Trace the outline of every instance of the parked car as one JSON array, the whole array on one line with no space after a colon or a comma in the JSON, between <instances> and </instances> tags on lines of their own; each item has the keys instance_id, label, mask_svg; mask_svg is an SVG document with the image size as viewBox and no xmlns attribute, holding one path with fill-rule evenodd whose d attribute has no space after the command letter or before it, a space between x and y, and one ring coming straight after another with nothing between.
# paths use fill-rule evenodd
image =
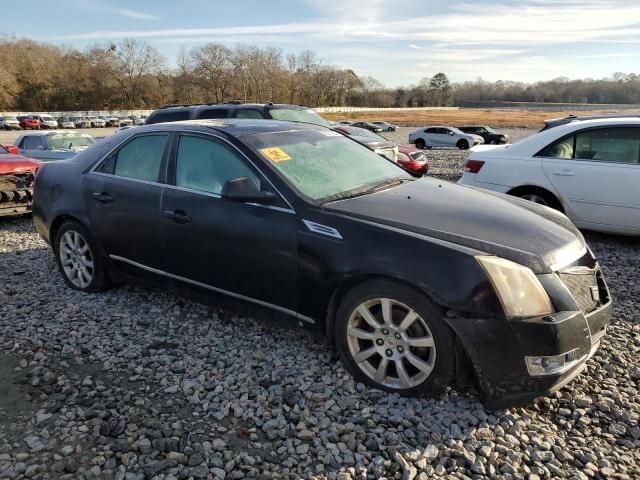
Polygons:
<instances>
[{"instance_id":1,"label":"parked car","mask_svg":"<svg viewBox=\"0 0 640 480\"><path fill-rule=\"evenodd\" d=\"M15 140L14 145L19 148L20 153L26 156L43 161L59 160L69 158L92 145L96 141L89 135L70 131L60 130L33 133L29 133L21 135Z\"/></svg>"},{"instance_id":2,"label":"parked car","mask_svg":"<svg viewBox=\"0 0 640 480\"><path fill-rule=\"evenodd\" d=\"M383 131L384 130L381 126L368 122L353 122L350 126L368 130L372 132L378 133Z\"/></svg>"},{"instance_id":3,"label":"parked car","mask_svg":"<svg viewBox=\"0 0 640 480\"><path fill-rule=\"evenodd\" d=\"M120 126L120 120L118 117L106 115L107 116L104 116L98 117L105 121L105 126L108 127L116 127Z\"/></svg>"},{"instance_id":4,"label":"parked car","mask_svg":"<svg viewBox=\"0 0 640 480\"><path fill-rule=\"evenodd\" d=\"M39 121L41 129L57 129L59 126L57 121L51 115L45 114L39 114L33 116Z\"/></svg>"},{"instance_id":5,"label":"parked car","mask_svg":"<svg viewBox=\"0 0 640 480\"><path fill-rule=\"evenodd\" d=\"M119 126L132 126L133 124L133 120L132 122L131 118L124 116L120 117L119 118Z\"/></svg>"},{"instance_id":6,"label":"parked car","mask_svg":"<svg viewBox=\"0 0 640 480\"><path fill-rule=\"evenodd\" d=\"M342 125L333 128L333 130L347 136L370 149L376 153L394 162L397 160L398 152L398 146L394 143L368 130L353 126L354 125Z\"/></svg>"},{"instance_id":7,"label":"parked car","mask_svg":"<svg viewBox=\"0 0 640 480\"><path fill-rule=\"evenodd\" d=\"M0 116L0 128L7 130L20 130L21 128L20 123L15 116L7 115L3 115L5 116Z\"/></svg>"},{"instance_id":8,"label":"parked car","mask_svg":"<svg viewBox=\"0 0 640 480\"><path fill-rule=\"evenodd\" d=\"M564 212L578 227L605 232L636 235L640 233L640 118L611 118L607 119L570 122L533 135L509 146L477 147L470 154L464 168L464 173L459 183L492 190L520 197Z\"/></svg>"},{"instance_id":9,"label":"parked car","mask_svg":"<svg viewBox=\"0 0 640 480\"><path fill-rule=\"evenodd\" d=\"M454 127L435 126L418 129L409 135L409 143L413 144L420 149L436 147L456 147L460 149L467 149L475 145L484 143L483 138L477 135L469 134L463 132Z\"/></svg>"},{"instance_id":10,"label":"parked car","mask_svg":"<svg viewBox=\"0 0 640 480\"><path fill-rule=\"evenodd\" d=\"M75 128L91 128L91 122L89 118L90 117L83 116L80 116L76 117L72 117L72 121L74 122Z\"/></svg>"},{"instance_id":11,"label":"parked car","mask_svg":"<svg viewBox=\"0 0 640 480\"><path fill-rule=\"evenodd\" d=\"M351 125L352 122L347 120L343 120L343 121L338 122L339 124L346 125Z\"/></svg>"},{"instance_id":12,"label":"parked car","mask_svg":"<svg viewBox=\"0 0 640 480\"><path fill-rule=\"evenodd\" d=\"M131 116L129 117L132 122L132 125L138 126L139 125L144 125L146 117L138 116Z\"/></svg>"},{"instance_id":13,"label":"parked car","mask_svg":"<svg viewBox=\"0 0 640 480\"><path fill-rule=\"evenodd\" d=\"M474 125L466 125L458 127L459 130L465 133L477 135L482 137L485 144L503 144L508 143L509 137L507 134L500 133L496 131L492 128L488 126Z\"/></svg>"},{"instance_id":14,"label":"parked car","mask_svg":"<svg viewBox=\"0 0 640 480\"><path fill-rule=\"evenodd\" d=\"M558 389L584 369L587 360L597 351L613 306L601 270L579 231L565 216L529 202L427 178L419 179L355 142L317 125L235 120L231 123L215 122L165 123L125 130L66 161L43 164L35 184L33 218L38 234L51 245L64 282L71 288L92 293L132 277L253 302L294 317L299 324L322 329L332 339L346 368L357 380L386 391L409 395L438 394L461 374L474 372L489 407L523 402Z\"/></svg>"},{"instance_id":15,"label":"parked car","mask_svg":"<svg viewBox=\"0 0 640 480\"><path fill-rule=\"evenodd\" d=\"M0 216L20 215L31 211L33 195L33 185L36 171L41 166L40 162L10 152L0 145Z\"/></svg>"},{"instance_id":16,"label":"parked car","mask_svg":"<svg viewBox=\"0 0 640 480\"><path fill-rule=\"evenodd\" d=\"M398 147L399 150L396 162L406 169L419 174L426 175L428 171L429 163L425 152L412 146L400 145Z\"/></svg>"},{"instance_id":17,"label":"parked car","mask_svg":"<svg viewBox=\"0 0 640 480\"><path fill-rule=\"evenodd\" d=\"M383 121L373 121L375 122L370 122L374 125L378 126L383 129L381 130L384 131L395 131L397 130L397 126Z\"/></svg>"},{"instance_id":18,"label":"parked car","mask_svg":"<svg viewBox=\"0 0 640 480\"><path fill-rule=\"evenodd\" d=\"M20 116L16 117L18 120L21 128L27 130L40 130L40 122L38 118L32 115L28 116Z\"/></svg>"},{"instance_id":19,"label":"parked car","mask_svg":"<svg viewBox=\"0 0 640 480\"><path fill-rule=\"evenodd\" d=\"M102 128L106 126L106 121L103 119L99 117L89 117L90 124L91 128Z\"/></svg>"},{"instance_id":20,"label":"parked car","mask_svg":"<svg viewBox=\"0 0 640 480\"><path fill-rule=\"evenodd\" d=\"M67 117L61 117L58 121L60 128L65 129L74 129L75 127L75 123L71 118Z\"/></svg>"},{"instance_id":21,"label":"parked car","mask_svg":"<svg viewBox=\"0 0 640 480\"><path fill-rule=\"evenodd\" d=\"M262 104L253 103L231 102L233 103L186 105L169 105L152 112L147 118L144 124L151 124L163 122L169 122L193 119L219 119L228 118L251 119L269 119L308 123L324 126L329 126L328 122L321 117L314 111L306 107L294 105L266 103Z\"/></svg>"}]
</instances>

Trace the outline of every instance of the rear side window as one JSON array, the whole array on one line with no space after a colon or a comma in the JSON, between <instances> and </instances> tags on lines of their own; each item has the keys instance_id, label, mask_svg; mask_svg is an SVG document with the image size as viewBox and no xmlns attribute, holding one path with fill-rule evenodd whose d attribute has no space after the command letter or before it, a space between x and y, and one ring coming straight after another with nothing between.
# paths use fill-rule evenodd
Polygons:
<instances>
[{"instance_id":1,"label":"rear side window","mask_svg":"<svg viewBox=\"0 0 640 480\"><path fill-rule=\"evenodd\" d=\"M160 167L164 149L168 137L165 133L164 135L147 135L134 138L103 163L98 170L98 172L112 174L122 177L153 182L157 182L159 177Z\"/></svg>"},{"instance_id":2,"label":"rear side window","mask_svg":"<svg viewBox=\"0 0 640 480\"><path fill-rule=\"evenodd\" d=\"M26 136L22 142L22 146L20 148L27 150L43 150L44 146L42 138L39 136Z\"/></svg>"},{"instance_id":3,"label":"rear side window","mask_svg":"<svg viewBox=\"0 0 640 480\"><path fill-rule=\"evenodd\" d=\"M166 122L172 122L186 120L190 120L190 114L189 110L177 110L175 111L159 112L149 117L146 123L151 124Z\"/></svg>"},{"instance_id":4,"label":"rear side window","mask_svg":"<svg viewBox=\"0 0 640 480\"><path fill-rule=\"evenodd\" d=\"M238 109L235 116L236 118L253 119L263 119L265 118L263 114L259 111L254 109Z\"/></svg>"},{"instance_id":5,"label":"rear side window","mask_svg":"<svg viewBox=\"0 0 640 480\"><path fill-rule=\"evenodd\" d=\"M216 119L227 118L228 114L228 109L214 108L212 109L208 109L201 111L198 118L203 119Z\"/></svg>"},{"instance_id":6,"label":"rear side window","mask_svg":"<svg viewBox=\"0 0 640 480\"><path fill-rule=\"evenodd\" d=\"M181 136L176 159L176 186L218 194L222 192L222 187L228 180L240 177L249 177L254 178L259 186L260 182L256 175L248 166L243 159L234 149L220 142L199 137Z\"/></svg>"},{"instance_id":7,"label":"rear side window","mask_svg":"<svg viewBox=\"0 0 640 480\"><path fill-rule=\"evenodd\" d=\"M574 144L575 136L571 135L571 136L561 139L549 145L539 152L536 156L551 158L556 158L569 159L573 158L574 148Z\"/></svg>"},{"instance_id":8,"label":"rear side window","mask_svg":"<svg viewBox=\"0 0 640 480\"><path fill-rule=\"evenodd\" d=\"M640 129L636 128L607 128L590 130L576 134L575 151L575 159L638 164L640 157Z\"/></svg>"}]
</instances>

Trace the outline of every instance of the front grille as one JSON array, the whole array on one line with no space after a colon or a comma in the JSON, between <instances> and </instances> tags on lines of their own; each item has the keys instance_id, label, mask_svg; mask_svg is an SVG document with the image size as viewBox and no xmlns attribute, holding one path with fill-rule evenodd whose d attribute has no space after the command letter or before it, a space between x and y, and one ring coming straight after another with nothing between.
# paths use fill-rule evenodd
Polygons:
<instances>
[{"instance_id":1,"label":"front grille","mask_svg":"<svg viewBox=\"0 0 640 480\"><path fill-rule=\"evenodd\" d=\"M601 303L601 288L598 280L599 270L591 269L583 267L576 267L558 273L558 276L568 289L582 312L588 313L596 309Z\"/></svg>"}]
</instances>

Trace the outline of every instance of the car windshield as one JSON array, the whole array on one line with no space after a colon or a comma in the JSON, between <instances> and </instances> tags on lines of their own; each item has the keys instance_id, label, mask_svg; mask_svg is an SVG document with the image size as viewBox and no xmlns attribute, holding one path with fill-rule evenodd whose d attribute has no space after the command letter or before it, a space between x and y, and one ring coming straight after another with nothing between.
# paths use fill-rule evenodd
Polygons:
<instances>
[{"instance_id":1,"label":"car windshield","mask_svg":"<svg viewBox=\"0 0 640 480\"><path fill-rule=\"evenodd\" d=\"M4 116L2 117L4 121L14 121L17 119L14 117L8 116Z\"/></svg>"},{"instance_id":2,"label":"car windshield","mask_svg":"<svg viewBox=\"0 0 640 480\"><path fill-rule=\"evenodd\" d=\"M323 126L329 126L328 122L321 117L314 111L310 109L297 109L282 107L274 107L269 109L269 111L273 119L278 120L308 123Z\"/></svg>"},{"instance_id":3,"label":"car windshield","mask_svg":"<svg viewBox=\"0 0 640 480\"><path fill-rule=\"evenodd\" d=\"M91 145L96 141L90 136L85 134L73 133L59 133L48 136L48 139L53 149L71 149L81 147L87 147Z\"/></svg>"},{"instance_id":4,"label":"car windshield","mask_svg":"<svg viewBox=\"0 0 640 480\"><path fill-rule=\"evenodd\" d=\"M321 203L367 194L379 189L414 179L410 175L393 163L376 154L367 148L335 132L328 130L299 130L245 135L242 139L276 168L300 193L314 201Z\"/></svg>"},{"instance_id":5,"label":"car windshield","mask_svg":"<svg viewBox=\"0 0 640 480\"><path fill-rule=\"evenodd\" d=\"M374 139L380 141L386 141L386 139L375 133L369 130L363 128L357 127L351 128L342 128L350 135L369 138Z\"/></svg>"},{"instance_id":6,"label":"car windshield","mask_svg":"<svg viewBox=\"0 0 640 480\"><path fill-rule=\"evenodd\" d=\"M50 122L54 121L53 117L46 115L41 115L41 119L44 121L46 121Z\"/></svg>"},{"instance_id":7,"label":"car windshield","mask_svg":"<svg viewBox=\"0 0 640 480\"><path fill-rule=\"evenodd\" d=\"M497 133L493 128L486 126L488 127L483 127L485 128L487 132L492 133Z\"/></svg>"}]
</instances>

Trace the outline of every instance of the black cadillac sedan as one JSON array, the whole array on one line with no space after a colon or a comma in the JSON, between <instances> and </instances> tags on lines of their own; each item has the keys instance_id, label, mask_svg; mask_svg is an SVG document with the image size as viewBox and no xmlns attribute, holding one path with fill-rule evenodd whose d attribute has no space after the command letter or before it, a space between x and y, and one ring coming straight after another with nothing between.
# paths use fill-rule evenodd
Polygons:
<instances>
[{"instance_id":1,"label":"black cadillac sedan","mask_svg":"<svg viewBox=\"0 0 640 480\"><path fill-rule=\"evenodd\" d=\"M106 289L112 282L141 277L164 286L178 286L229 295L289 314L302 324L322 328L334 342L344 365L357 379L379 389L409 395L436 394L472 371L489 407L522 403L555 390L579 373L598 346L611 314L612 303L600 267L577 230L563 214L522 200L431 179L419 179L349 138L320 126L273 121L233 120L221 122L200 120L144 126L114 134L68 160L44 164L36 179L32 217L38 232L53 248L63 279L69 287L90 293Z\"/></svg>"}]
</instances>

